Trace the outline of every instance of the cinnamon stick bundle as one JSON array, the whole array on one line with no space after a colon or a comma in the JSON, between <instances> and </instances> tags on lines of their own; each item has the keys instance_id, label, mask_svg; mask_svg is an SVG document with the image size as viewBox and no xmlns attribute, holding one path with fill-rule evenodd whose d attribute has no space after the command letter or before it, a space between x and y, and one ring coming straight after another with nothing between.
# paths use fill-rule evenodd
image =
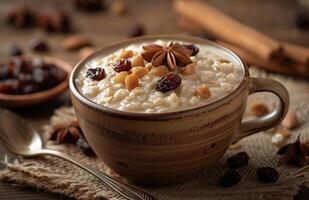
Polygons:
<instances>
[{"instance_id":1,"label":"cinnamon stick bundle","mask_svg":"<svg viewBox=\"0 0 309 200\"><path fill-rule=\"evenodd\" d=\"M229 43L235 44L249 51L254 54L262 60L267 61L281 54L282 50L281 44L277 41L247 26L242 24L212 7L198 0L175 0L174 3L174 8L179 14L196 23L200 25L205 30L219 39Z\"/></svg>"}]
</instances>

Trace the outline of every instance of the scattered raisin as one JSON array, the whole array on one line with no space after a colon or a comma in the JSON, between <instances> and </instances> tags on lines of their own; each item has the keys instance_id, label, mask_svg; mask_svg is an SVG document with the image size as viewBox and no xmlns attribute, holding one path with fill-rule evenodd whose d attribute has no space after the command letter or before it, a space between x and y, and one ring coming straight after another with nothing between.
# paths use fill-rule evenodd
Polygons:
<instances>
[{"instance_id":1,"label":"scattered raisin","mask_svg":"<svg viewBox=\"0 0 309 200\"><path fill-rule=\"evenodd\" d=\"M174 90L180 86L181 82L182 81L180 76L178 74L174 73L169 73L160 78L156 84L156 90L161 92L164 93L168 92L172 90Z\"/></svg>"},{"instance_id":2,"label":"scattered raisin","mask_svg":"<svg viewBox=\"0 0 309 200\"><path fill-rule=\"evenodd\" d=\"M38 23L37 21L38 26L47 32L51 33L56 32L66 33L71 31L72 28L71 23L71 18L67 11L62 10L56 11L58 12L44 14L38 17Z\"/></svg>"},{"instance_id":3,"label":"scattered raisin","mask_svg":"<svg viewBox=\"0 0 309 200\"><path fill-rule=\"evenodd\" d=\"M103 68L102 68L96 67L98 68L92 68L88 69L86 73L86 77L90 78L94 80L99 81L103 79L104 77L105 79L105 72Z\"/></svg>"},{"instance_id":4,"label":"scattered raisin","mask_svg":"<svg viewBox=\"0 0 309 200\"><path fill-rule=\"evenodd\" d=\"M132 65L131 66L131 61L127 59L122 59L118 61L114 64L114 71L118 72L125 71L129 71L131 69Z\"/></svg>"},{"instance_id":5,"label":"scattered raisin","mask_svg":"<svg viewBox=\"0 0 309 200\"><path fill-rule=\"evenodd\" d=\"M249 160L249 157L247 153L245 152L240 152L238 153L233 156L228 158L227 161L228 164L231 169L238 169L236 168L242 167L248 164Z\"/></svg>"},{"instance_id":6,"label":"scattered raisin","mask_svg":"<svg viewBox=\"0 0 309 200\"><path fill-rule=\"evenodd\" d=\"M145 31L144 26L143 26L139 24L138 24L134 26L129 30L128 35L128 37L136 37L145 35Z\"/></svg>"},{"instance_id":7,"label":"scattered raisin","mask_svg":"<svg viewBox=\"0 0 309 200\"><path fill-rule=\"evenodd\" d=\"M95 153L94 152L88 143L84 138L79 138L76 143L77 147L79 147L86 156L95 156Z\"/></svg>"},{"instance_id":8,"label":"scattered raisin","mask_svg":"<svg viewBox=\"0 0 309 200\"><path fill-rule=\"evenodd\" d=\"M36 18L36 14L33 10L28 7L24 5L20 6L18 6L14 8L9 12L7 16L7 20L8 24L18 27L23 28L27 28L33 26L35 22Z\"/></svg>"},{"instance_id":9,"label":"scattered raisin","mask_svg":"<svg viewBox=\"0 0 309 200\"><path fill-rule=\"evenodd\" d=\"M269 167L262 167L258 168L256 172L257 178L261 181L265 183L273 183L277 181L279 177L279 174L275 168Z\"/></svg>"},{"instance_id":10,"label":"scattered raisin","mask_svg":"<svg viewBox=\"0 0 309 200\"><path fill-rule=\"evenodd\" d=\"M103 1L104 0L74 0L75 7L80 10L88 12L97 11L99 11L103 9L104 8Z\"/></svg>"},{"instance_id":11,"label":"scattered raisin","mask_svg":"<svg viewBox=\"0 0 309 200\"><path fill-rule=\"evenodd\" d=\"M295 20L296 26L300 29L304 29L302 30L309 29L309 17L308 13L307 13L304 11L299 11L296 17L296 22Z\"/></svg>"},{"instance_id":12,"label":"scattered raisin","mask_svg":"<svg viewBox=\"0 0 309 200\"><path fill-rule=\"evenodd\" d=\"M221 177L219 181L219 185L222 187L230 187L237 184L241 181L241 177L239 173L235 170L230 170L228 171Z\"/></svg>"},{"instance_id":13,"label":"scattered raisin","mask_svg":"<svg viewBox=\"0 0 309 200\"><path fill-rule=\"evenodd\" d=\"M44 40L36 38L32 40L31 40L29 44L30 48L34 51L39 52L45 52L49 51L49 48L47 44Z\"/></svg>"},{"instance_id":14,"label":"scattered raisin","mask_svg":"<svg viewBox=\"0 0 309 200\"><path fill-rule=\"evenodd\" d=\"M186 47L188 49L192 50L192 52L191 56L193 56L197 55L198 51L199 53L199 48L195 45L191 44L187 44L183 46Z\"/></svg>"},{"instance_id":15,"label":"scattered raisin","mask_svg":"<svg viewBox=\"0 0 309 200\"><path fill-rule=\"evenodd\" d=\"M18 56L23 54L23 51L20 46L16 44L12 44L11 46L10 44L9 51L9 55L12 56Z\"/></svg>"}]
</instances>

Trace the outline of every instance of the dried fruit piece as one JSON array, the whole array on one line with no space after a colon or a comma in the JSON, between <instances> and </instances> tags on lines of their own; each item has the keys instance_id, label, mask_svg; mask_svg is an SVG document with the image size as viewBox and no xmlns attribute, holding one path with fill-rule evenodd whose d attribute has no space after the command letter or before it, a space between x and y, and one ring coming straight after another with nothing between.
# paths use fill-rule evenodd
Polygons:
<instances>
[{"instance_id":1,"label":"dried fruit piece","mask_svg":"<svg viewBox=\"0 0 309 200\"><path fill-rule=\"evenodd\" d=\"M11 44L9 48L10 49L9 52L10 52L9 55L12 56L18 56L23 54L23 51L19 45L15 44Z\"/></svg>"},{"instance_id":2,"label":"dried fruit piece","mask_svg":"<svg viewBox=\"0 0 309 200\"><path fill-rule=\"evenodd\" d=\"M145 30L143 25L138 24L134 26L129 30L128 35L128 37L136 37L145 35Z\"/></svg>"},{"instance_id":3,"label":"dried fruit piece","mask_svg":"<svg viewBox=\"0 0 309 200\"><path fill-rule=\"evenodd\" d=\"M249 157L247 153L245 152L240 152L238 153L233 156L228 158L227 161L228 164L231 169L236 169L240 167L242 167L248 164L250 158Z\"/></svg>"},{"instance_id":4,"label":"dried fruit piece","mask_svg":"<svg viewBox=\"0 0 309 200\"><path fill-rule=\"evenodd\" d=\"M181 74L184 75L193 75L194 74L196 70L194 69L196 69L196 65L194 63L190 63L192 64L189 64L185 67L182 69L181 70Z\"/></svg>"},{"instance_id":5,"label":"dried fruit piece","mask_svg":"<svg viewBox=\"0 0 309 200\"><path fill-rule=\"evenodd\" d=\"M98 67L96 68L89 68L86 73L86 77L89 78L93 79L94 80L99 81L105 78L105 72L103 68Z\"/></svg>"},{"instance_id":6,"label":"dried fruit piece","mask_svg":"<svg viewBox=\"0 0 309 200\"><path fill-rule=\"evenodd\" d=\"M126 6L124 2L120 0L116 0L118 1L113 1L112 5L111 6L111 11L116 15L123 15L125 14L127 10Z\"/></svg>"},{"instance_id":7,"label":"dried fruit piece","mask_svg":"<svg viewBox=\"0 0 309 200\"><path fill-rule=\"evenodd\" d=\"M139 84L139 80L138 76L135 75L135 74L131 74L127 76L126 75L125 81L125 85L126 89L131 90L138 86Z\"/></svg>"},{"instance_id":8,"label":"dried fruit piece","mask_svg":"<svg viewBox=\"0 0 309 200\"><path fill-rule=\"evenodd\" d=\"M180 76L178 74L174 73L169 73L160 78L156 84L156 90L161 92L164 93L174 90L180 86L182 81Z\"/></svg>"},{"instance_id":9,"label":"dried fruit piece","mask_svg":"<svg viewBox=\"0 0 309 200\"><path fill-rule=\"evenodd\" d=\"M132 68L133 75L134 74L140 78L149 73L149 70L145 67L136 67Z\"/></svg>"},{"instance_id":10,"label":"dried fruit piece","mask_svg":"<svg viewBox=\"0 0 309 200\"><path fill-rule=\"evenodd\" d=\"M80 49L87 46L92 46L92 44L90 40L86 37L79 35L74 35L69 37L62 42L62 47L66 50L73 50Z\"/></svg>"},{"instance_id":11,"label":"dried fruit piece","mask_svg":"<svg viewBox=\"0 0 309 200\"><path fill-rule=\"evenodd\" d=\"M79 138L76 143L77 147L81 149L83 153L87 156L94 156L96 155L88 143L84 138Z\"/></svg>"},{"instance_id":12,"label":"dried fruit piece","mask_svg":"<svg viewBox=\"0 0 309 200\"><path fill-rule=\"evenodd\" d=\"M76 143L78 139L82 137L82 132L79 126L79 125L78 121L74 121L76 120L72 121L55 125L51 128L53 128L53 132L51 134L50 140L54 140L55 141L59 144L60 143L70 143L74 144Z\"/></svg>"},{"instance_id":13,"label":"dried fruit piece","mask_svg":"<svg viewBox=\"0 0 309 200\"><path fill-rule=\"evenodd\" d=\"M289 129L293 129L299 126L299 121L297 116L295 112L291 110L289 111L288 112L286 116L282 122L282 125L287 128Z\"/></svg>"},{"instance_id":14,"label":"dried fruit piece","mask_svg":"<svg viewBox=\"0 0 309 200\"><path fill-rule=\"evenodd\" d=\"M71 31L72 27L71 22L71 18L67 11L61 10L58 11L53 13L49 13L41 15L38 17L38 21L37 23L39 27L43 29L47 32L51 33L56 32L66 33Z\"/></svg>"},{"instance_id":15,"label":"dried fruit piece","mask_svg":"<svg viewBox=\"0 0 309 200\"><path fill-rule=\"evenodd\" d=\"M117 83L121 83L121 84L125 85L125 79L127 75L128 75L130 74L126 71L124 71L119 73L111 79L113 82L117 84Z\"/></svg>"},{"instance_id":16,"label":"dried fruit piece","mask_svg":"<svg viewBox=\"0 0 309 200\"><path fill-rule=\"evenodd\" d=\"M132 67L139 66L144 66L144 60L140 54L137 55L131 58L131 61Z\"/></svg>"},{"instance_id":17,"label":"dried fruit piece","mask_svg":"<svg viewBox=\"0 0 309 200\"><path fill-rule=\"evenodd\" d=\"M104 0L74 0L75 7L80 10L90 12L95 11L99 11L103 9L104 8L103 1Z\"/></svg>"},{"instance_id":18,"label":"dried fruit piece","mask_svg":"<svg viewBox=\"0 0 309 200\"><path fill-rule=\"evenodd\" d=\"M131 50L126 51L122 52L119 56L119 60L122 59L126 59L131 58L134 54L135 53Z\"/></svg>"},{"instance_id":19,"label":"dried fruit piece","mask_svg":"<svg viewBox=\"0 0 309 200\"><path fill-rule=\"evenodd\" d=\"M118 72L125 71L129 71L132 67L130 60L126 59L122 59L118 61L114 64L113 70L114 68L114 71Z\"/></svg>"},{"instance_id":20,"label":"dried fruit piece","mask_svg":"<svg viewBox=\"0 0 309 200\"><path fill-rule=\"evenodd\" d=\"M276 182L279 178L279 174L275 168L269 167L262 167L258 168L256 172L257 178L261 181L265 183L272 183Z\"/></svg>"},{"instance_id":21,"label":"dried fruit piece","mask_svg":"<svg viewBox=\"0 0 309 200\"><path fill-rule=\"evenodd\" d=\"M199 96L204 99L208 99L211 95L209 88L206 84L204 84L202 85L197 87L196 90L196 95Z\"/></svg>"},{"instance_id":22,"label":"dried fruit piece","mask_svg":"<svg viewBox=\"0 0 309 200\"><path fill-rule=\"evenodd\" d=\"M241 181L241 177L239 173L235 170L229 170L220 178L219 183L219 185L222 187L230 187L237 184Z\"/></svg>"},{"instance_id":23,"label":"dried fruit piece","mask_svg":"<svg viewBox=\"0 0 309 200\"><path fill-rule=\"evenodd\" d=\"M90 55L95 51L95 48L91 47L82 47L84 48L80 49L79 53L79 57L80 59L84 59Z\"/></svg>"},{"instance_id":24,"label":"dried fruit piece","mask_svg":"<svg viewBox=\"0 0 309 200\"><path fill-rule=\"evenodd\" d=\"M286 152L281 158L279 161L279 164L288 164L293 165L298 167L302 167L308 164L309 164L309 142L303 143L300 142L300 137L298 137L298 139L293 143L289 145L287 150L286 151Z\"/></svg>"},{"instance_id":25,"label":"dried fruit piece","mask_svg":"<svg viewBox=\"0 0 309 200\"><path fill-rule=\"evenodd\" d=\"M38 38L34 38L36 39L31 40L29 44L29 46L33 51L40 52L45 52L49 51L49 47L45 40Z\"/></svg>"},{"instance_id":26,"label":"dried fruit piece","mask_svg":"<svg viewBox=\"0 0 309 200\"><path fill-rule=\"evenodd\" d=\"M35 22L36 17L36 13L31 9L29 7L22 5L24 6L18 6L14 8L8 13L7 18L7 22L12 25L22 28L27 28L33 26Z\"/></svg>"},{"instance_id":27,"label":"dried fruit piece","mask_svg":"<svg viewBox=\"0 0 309 200\"><path fill-rule=\"evenodd\" d=\"M192 44L187 44L183 46L189 49L193 51L192 52L191 56L194 56L198 54L199 50L199 49L196 45Z\"/></svg>"},{"instance_id":28,"label":"dried fruit piece","mask_svg":"<svg viewBox=\"0 0 309 200\"><path fill-rule=\"evenodd\" d=\"M155 67L151 69L150 73L160 77L165 75L169 73L169 70L166 66L162 65L161 66Z\"/></svg>"},{"instance_id":29,"label":"dried fruit piece","mask_svg":"<svg viewBox=\"0 0 309 200\"><path fill-rule=\"evenodd\" d=\"M258 102L254 102L251 104L251 108L250 111L251 115L258 117L264 116L265 115L269 113L269 109L268 108L264 103L260 102L256 101Z\"/></svg>"}]
</instances>

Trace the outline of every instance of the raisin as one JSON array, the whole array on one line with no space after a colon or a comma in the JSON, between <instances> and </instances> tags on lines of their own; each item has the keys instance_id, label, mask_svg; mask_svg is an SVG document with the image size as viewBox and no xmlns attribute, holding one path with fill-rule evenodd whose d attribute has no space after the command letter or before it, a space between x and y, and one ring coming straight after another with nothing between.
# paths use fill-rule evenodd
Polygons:
<instances>
[{"instance_id":1,"label":"raisin","mask_svg":"<svg viewBox=\"0 0 309 200\"><path fill-rule=\"evenodd\" d=\"M174 90L180 86L181 82L182 81L180 76L178 74L174 73L169 73L160 78L156 84L156 90L161 92L164 93L168 92L172 90Z\"/></svg>"},{"instance_id":2,"label":"raisin","mask_svg":"<svg viewBox=\"0 0 309 200\"><path fill-rule=\"evenodd\" d=\"M79 138L76 143L76 144L82 151L86 156L95 156L95 153L94 152L88 143L84 138Z\"/></svg>"},{"instance_id":3,"label":"raisin","mask_svg":"<svg viewBox=\"0 0 309 200\"><path fill-rule=\"evenodd\" d=\"M50 13L42 15L38 18L38 26L43 29L47 32L52 33L57 32L66 33L71 31L71 18L67 11L61 10L54 13Z\"/></svg>"},{"instance_id":4,"label":"raisin","mask_svg":"<svg viewBox=\"0 0 309 200\"><path fill-rule=\"evenodd\" d=\"M12 44L9 49L9 55L12 56L18 56L23 54L23 51L20 46L16 44Z\"/></svg>"},{"instance_id":5,"label":"raisin","mask_svg":"<svg viewBox=\"0 0 309 200\"><path fill-rule=\"evenodd\" d=\"M193 56L197 55L198 51L199 53L199 48L195 45L191 44L187 44L183 46L186 48L192 50L192 52L191 56Z\"/></svg>"},{"instance_id":6,"label":"raisin","mask_svg":"<svg viewBox=\"0 0 309 200\"><path fill-rule=\"evenodd\" d=\"M8 24L18 27L23 28L27 28L31 27L36 24L35 23L36 18L36 14L33 10L26 6L22 5L23 6L18 6L14 8L9 12L7 16L7 20Z\"/></svg>"},{"instance_id":7,"label":"raisin","mask_svg":"<svg viewBox=\"0 0 309 200\"><path fill-rule=\"evenodd\" d=\"M136 37L145 35L145 30L143 26L139 24L138 24L134 26L129 30L128 35L128 37Z\"/></svg>"},{"instance_id":8,"label":"raisin","mask_svg":"<svg viewBox=\"0 0 309 200\"><path fill-rule=\"evenodd\" d=\"M275 168L269 167L260 167L262 168L258 168L256 172L257 178L261 181L265 183L273 183L277 181L279 177L279 174Z\"/></svg>"},{"instance_id":9,"label":"raisin","mask_svg":"<svg viewBox=\"0 0 309 200\"><path fill-rule=\"evenodd\" d=\"M49 48L47 44L44 40L35 38L35 39L32 40L29 45L32 50L38 52L45 52L49 51Z\"/></svg>"},{"instance_id":10,"label":"raisin","mask_svg":"<svg viewBox=\"0 0 309 200\"><path fill-rule=\"evenodd\" d=\"M239 173L235 170L230 170L228 171L221 177L219 181L219 185L222 187L230 187L237 184L241 181L241 177Z\"/></svg>"},{"instance_id":11,"label":"raisin","mask_svg":"<svg viewBox=\"0 0 309 200\"><path fill-rule=\"evenodd\" d=\"M243 166L247 165L249 161L249 157L247 153L245 152L240 152L238 153L233 156L228 158L227 161L228 164L231 169L236 169Z\"/></svg>"},{"instance_id":12,"label":"raisin","mask_svg":"<svg viewBox=\"0 0 309 200\"><path fill-rule=\"evenodd\" d=\"M114 71L119 72L124 71L128 71L132 68L131 61L127 59L122 59L120 60L114 64Z\"/></svg>"},{"instance_id":13,"label":"raisin","mask_svg":"<svg viewBox=\"0 0 309 200\"><path fill-rule=\"evenodd\" d=\"M94 80L98 81L102 80L105 76L105 72L103 68L96 67L98 68L92 68L88 69L86 73L86 77L90 78Z\"/></svg>"}]
</instances>

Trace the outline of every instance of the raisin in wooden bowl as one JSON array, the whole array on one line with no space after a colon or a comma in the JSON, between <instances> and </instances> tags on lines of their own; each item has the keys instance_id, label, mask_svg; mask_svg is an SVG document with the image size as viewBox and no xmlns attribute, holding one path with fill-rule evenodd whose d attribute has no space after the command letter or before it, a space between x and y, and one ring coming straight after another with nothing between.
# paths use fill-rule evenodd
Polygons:
<instances>
[{"instance_id":1,"label":"raisin in wooden bowl","mask_svg":"<svg viewBox=\"0 0 309 200\"><path fill-rule=\"evenodd\" d=\"M58 59L50 57L28 56L17 56L0 60L0 105L8 107L26 107L44 103L55 98L66 91L68 87L68 80L72 67L67 63Z\"/></svg>"}]
</instances>

